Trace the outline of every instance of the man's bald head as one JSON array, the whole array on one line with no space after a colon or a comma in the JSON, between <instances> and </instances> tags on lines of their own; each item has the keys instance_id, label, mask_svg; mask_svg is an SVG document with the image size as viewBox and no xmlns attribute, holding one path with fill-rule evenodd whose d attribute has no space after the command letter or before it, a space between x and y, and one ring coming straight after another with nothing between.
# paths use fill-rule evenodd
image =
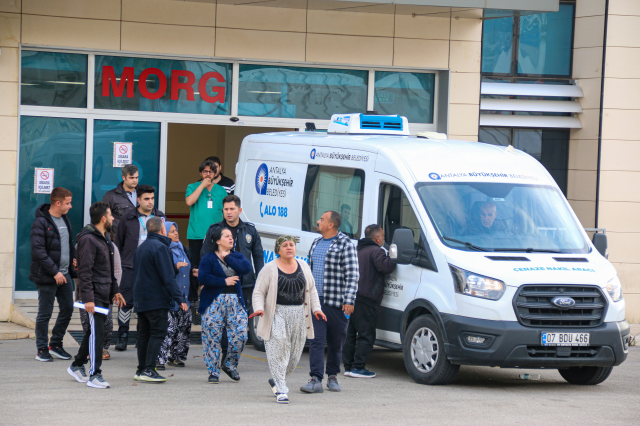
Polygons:
<instances>
[{"instance_id":1,"label":"man's bald head","mask_svg":"<svg viewBox=\"0 0 640 426\"><path fill-rule=\"evenodd\" d=\"M487 228L491 228L497 216L497 212L495 203L491 202L486 202L481 205L480 210L480 221L483 227Z\"/></svg>"}]
</instances>

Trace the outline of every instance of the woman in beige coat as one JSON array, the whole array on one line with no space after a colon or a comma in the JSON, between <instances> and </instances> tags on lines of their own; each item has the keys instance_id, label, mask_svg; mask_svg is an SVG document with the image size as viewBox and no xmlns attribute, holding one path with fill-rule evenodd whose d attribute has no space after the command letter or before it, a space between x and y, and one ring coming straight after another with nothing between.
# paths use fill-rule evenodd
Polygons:
<instances>
[{"instance_id":1,"label":"woman in beige coat","mask_svg":"<svg viewBox=\"0 0 640 426\"><path fill-rule=\"evenodd\" d=\"M319 319L327 320L322 311L311 270L306 262L295 258L296 252L296 238L288 236L280 236L276 242L275 252L280 257L264 266L258 276L252 298L254 313L249 317L261 316L256 333L264 340L269 367L273 378L268 380L278 403L288 403L288 389L286 385L286 379L298 364L307 338L314 339L314 333L311 312Z\"/></svg>"}]
</instances>

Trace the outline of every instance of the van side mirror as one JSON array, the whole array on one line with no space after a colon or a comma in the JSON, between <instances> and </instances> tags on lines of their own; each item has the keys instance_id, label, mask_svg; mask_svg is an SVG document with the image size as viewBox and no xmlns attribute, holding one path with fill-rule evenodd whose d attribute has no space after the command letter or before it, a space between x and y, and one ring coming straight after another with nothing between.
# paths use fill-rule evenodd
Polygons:
<instances>
[{"instance_id":1,"label":"van side mirror","mask_svg":"<svg viewBox=\"0 0 640 426\"><path fill-rule=\"evenodd\" d=\"M593 235L592 242L593 244L598 251L603 257L608 258L608 245L607 238L606 234L597 232Z\"/></svg>"},{"instance_id":2,"label":"van side mirror","mask_svg":"<svg viewBox=\"0 0 640 426\"><path fill-rule=\"evenodd\" d=\"M414 247L414 241L413 232L409 229L404 229L400 228L395 230L390 248L390 258L400 264L410 264L412 259L418 258L418 251Z\"/></svg>"}]
</instances>

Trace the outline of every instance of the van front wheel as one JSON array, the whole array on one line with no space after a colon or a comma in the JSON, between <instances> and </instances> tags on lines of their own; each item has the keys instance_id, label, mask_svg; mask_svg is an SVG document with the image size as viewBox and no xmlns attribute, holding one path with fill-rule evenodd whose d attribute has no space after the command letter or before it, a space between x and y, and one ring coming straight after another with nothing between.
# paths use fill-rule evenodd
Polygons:
<instances>
[{"instance_id":1,"label":"van front wheel","mask_svg":"<svg viewBox=\"0 0 640 426\"><path fill-rule=\"evenodd\" d=\"M446 356L443 337L435 320L431 315L422 315L413 320L406 331L403 346L403 351L405 366L412 379L419 384L442 385L450 383L455 377L459 369L458 365L451 364Z\"/></svg>"},{"instance_id":2,"label":"van front wheel","mask_svg":"<svg viewBox=\"0 0 640 426\"><path fill-rule=\"evenodd\" d=\"M251 340L252 344L257 351L265 352L265 345L264 340L257 334L258 316L248 320L248 333Z\"/></svg>"},{"instance_id":3,"label":"van front wheel","mask_svg":"<svg viewBox=\"0 0 640 426\"><path fill-rule=\"evenodd\" d=\"M594 366L590 367L575 367L564 369L560 369L558 370L561 376L569 383L579 385L596 385L602 383L608 378L612 371L613 367L597 367Z\"/></svg>"}]
</instances>

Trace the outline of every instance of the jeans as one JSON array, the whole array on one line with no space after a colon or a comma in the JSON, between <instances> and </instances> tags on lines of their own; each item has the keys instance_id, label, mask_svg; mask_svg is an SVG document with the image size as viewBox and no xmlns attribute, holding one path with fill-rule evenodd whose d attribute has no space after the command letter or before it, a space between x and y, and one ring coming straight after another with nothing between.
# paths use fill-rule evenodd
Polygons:
<instances>
[{"instance_id":1,"label":"jeans","mask_svg":"<svg viewBox=\"0 0 640 426\"><path fill-rule=\"evenodd\" d=\"M326 372L327 376L339 374L342 355L342 351L348 327L348 320L341 308L325 305L321 297L321 309L327 318L327 321L313 317L314 337L309 346L310 370L310 376L315 377L322 381L325 371L324 364L325 341L327 346L327 353Z\"/></svg>"},{"instance_id":2,"label":"jeans","mask_svg":"<svg viewBox=\"0 0 640 426\"><path fill-rule=\"evenodd\" d=\"M346 340L343 350L343 362L346 371L364 368L367 359L374 345L376 336L377 312L376 305L372 306L356 299L354 311L350 317Z\"/></svg>"},{"instance_id":3,"label":"jeans","mask_svg":"<svg viewBox=\"0 0 640 426\"><path fill-rule=\"evenodd\" d=\"M146 369L155 369L157 360L165 337L167 336L168 324L168 309L158 309L142 312L138 312L137 337L136 341L138 360L138 365L137 369L142 372Z\"/></svg>"},{"instance_id":4,"label":"jeans","mask_svg":"<svg viewBox=\"0 0 640 426\"><path fill-rule=\"evenodd\" d=\"M73 313L73 282L70 276L66 273L65 277L67 282L61 285L51 284L37 284L38 296L39 304L35 330L36 336L36 343L38 350L42 348L48 348L49 344L52 346L60 346L62 342ZM54 308L54 302L57 298L59 311L52 333L50 344L48 334L49 328L49 324Z\"/></svg>"},{"instance_id":5,"label":"jeans","mask_svg":"<svg viewBox=\"0 0 640 426\"><path fill-rule=\"evenodd\" d=\"M101 374L102 355L102 351L104 339L104 331L107 315L101 314L96 312L95 314L87 313L90 327L84 333L80 347L72 365L79 366L86 364L88 355L90 358L90 364L89 375ZM109 307L96 302L96 307Z\"/></svg>"}]
</instances>

